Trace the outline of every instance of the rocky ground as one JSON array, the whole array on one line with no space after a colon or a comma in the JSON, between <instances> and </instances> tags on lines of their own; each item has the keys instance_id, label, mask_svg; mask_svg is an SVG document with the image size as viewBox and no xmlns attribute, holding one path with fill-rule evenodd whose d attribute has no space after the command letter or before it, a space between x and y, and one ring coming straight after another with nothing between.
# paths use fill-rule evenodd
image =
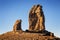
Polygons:
<instances>
[{"instance_id":1,"label":"rocky ground","mask_svg":"<svg viewBox=\"0 0 60 40\"><path fill-rule=\"evenodd\" d=\"M15 31L17 32L10 31L12 32L3 33L5 34L0 35L0 40L60 40L60 39L54 36L45 35L42 33L34 33L23 31L25 32L21 31Z\"/></svg>"}]
</instances>

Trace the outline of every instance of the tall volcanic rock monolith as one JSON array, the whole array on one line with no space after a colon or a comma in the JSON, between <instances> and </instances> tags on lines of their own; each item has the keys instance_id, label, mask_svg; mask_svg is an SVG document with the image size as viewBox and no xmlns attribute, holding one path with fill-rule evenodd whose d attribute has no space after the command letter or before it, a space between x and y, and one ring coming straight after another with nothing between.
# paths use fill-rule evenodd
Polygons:
<instances>
[{"instance_id":1,"label":"tall volcanic rock monolith","mask_svg":"<svg viewBox=\"0 0 60 40\"><path fill-rule=\"evenodd\" d=\"M29 30L32 31L32 30L37 31L41 31L45 30L45 19L44 14L42 8L42 6L40 5L34 5L31 9L29 15Z\"/></svg>"}]
</instances>

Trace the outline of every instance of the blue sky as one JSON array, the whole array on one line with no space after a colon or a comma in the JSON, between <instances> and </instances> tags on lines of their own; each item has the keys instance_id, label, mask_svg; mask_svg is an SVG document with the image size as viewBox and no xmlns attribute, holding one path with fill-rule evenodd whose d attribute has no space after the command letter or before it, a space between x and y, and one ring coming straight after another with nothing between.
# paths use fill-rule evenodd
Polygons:
<instances>
[{"instance_id":1,"label":"blue sky","mask_svg":"<svg viewBox=\"0 0 60 40\"><path fill-rule=\"evenodd\" d=\"M35 5L40 4L44 7L42 8L45 16L45 24L46 30L47 30L54 33L55 35L60 37L60 31L59 33L60 29L60 0L0 0L0 34L5 33L9 31L12 31L13 30L13 26L14 24L17 19L22 19L22 29L24 30L28 29L28 25L29 27L28 22L28 18L29 12L32 6Z\"/></svg>"}]
</instances>

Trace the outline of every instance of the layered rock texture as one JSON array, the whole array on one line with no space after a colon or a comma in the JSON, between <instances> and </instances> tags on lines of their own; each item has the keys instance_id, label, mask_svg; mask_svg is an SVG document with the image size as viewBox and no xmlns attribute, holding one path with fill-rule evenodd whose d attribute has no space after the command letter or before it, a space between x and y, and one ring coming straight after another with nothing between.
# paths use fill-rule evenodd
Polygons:
<instances>
[{"instance_id":1,"label":"layered rock texture","mask_svg":"<svg viewBox=\"0 0 60 40\"><path fill-rule=\"evenodd\" d=\"M14 25L13 27L13 31L8 32L1 35L0 36L0 40L60 40L60 38L57 37L53 34L55 33L50 32L45 29L45 17L43 12L42 7L41 5L34 5L31 9L29 13L29 29L25 31L22 30L21 25L22 20L17 20Z\"/></svg>"},{"instance_id":2,"label":"layered rock texture","mask_svg":"<svg viewBox=\"0 0 60 40\"><path fill-rule=\"evenodd\" d=\"M31 10L29 14L29 30L34 30L37 31L35 30L41 31L45 30L45 18L43 13L42 6L40 5L34 5Z\"/></svg>"}]
</instances>

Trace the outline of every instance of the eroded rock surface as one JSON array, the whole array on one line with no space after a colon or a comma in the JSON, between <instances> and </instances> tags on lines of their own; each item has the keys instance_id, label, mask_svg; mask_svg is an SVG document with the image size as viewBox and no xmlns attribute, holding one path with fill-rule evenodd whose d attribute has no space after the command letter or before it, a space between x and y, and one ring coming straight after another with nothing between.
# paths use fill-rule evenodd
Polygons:
<instances>
[{"instance_id":1,"label":"eroded rock surface","mask_svg":"<svg viewBox=\"0 0 60 40\"><path fill-rule=\"evenodd\" d=\"M44 14L42 8L42 6L40 5L34 5L31 9L29 15L29 30L41 30L39 31L44 30L45 30L45 19Z\"/></svg>"},{"instance_id":2,"label":"eroded rock surface","mask_svg":"<svg viewBox=\"0 0 60 40\"><path fill-rule=\"evenodd\" d=\"M8 33L7 33L0 35L0 40L60 40L60 38L53 36L55 37L51 36L44 35L40 33L35 33L23 32L19 34L13 33L14 32L10 32Z\"/></svg>"},{"instance_id":3,"label":"eroded rock surface","mask_svg":"<svg viewBox=\"0 0 60 40\"><path fill-rule=\"evenodd\" d=\"M21 21L23 20L16 20L16 21L13 27L13 31L22 30L21 27Z\"/></svg>"}]
</instances>

